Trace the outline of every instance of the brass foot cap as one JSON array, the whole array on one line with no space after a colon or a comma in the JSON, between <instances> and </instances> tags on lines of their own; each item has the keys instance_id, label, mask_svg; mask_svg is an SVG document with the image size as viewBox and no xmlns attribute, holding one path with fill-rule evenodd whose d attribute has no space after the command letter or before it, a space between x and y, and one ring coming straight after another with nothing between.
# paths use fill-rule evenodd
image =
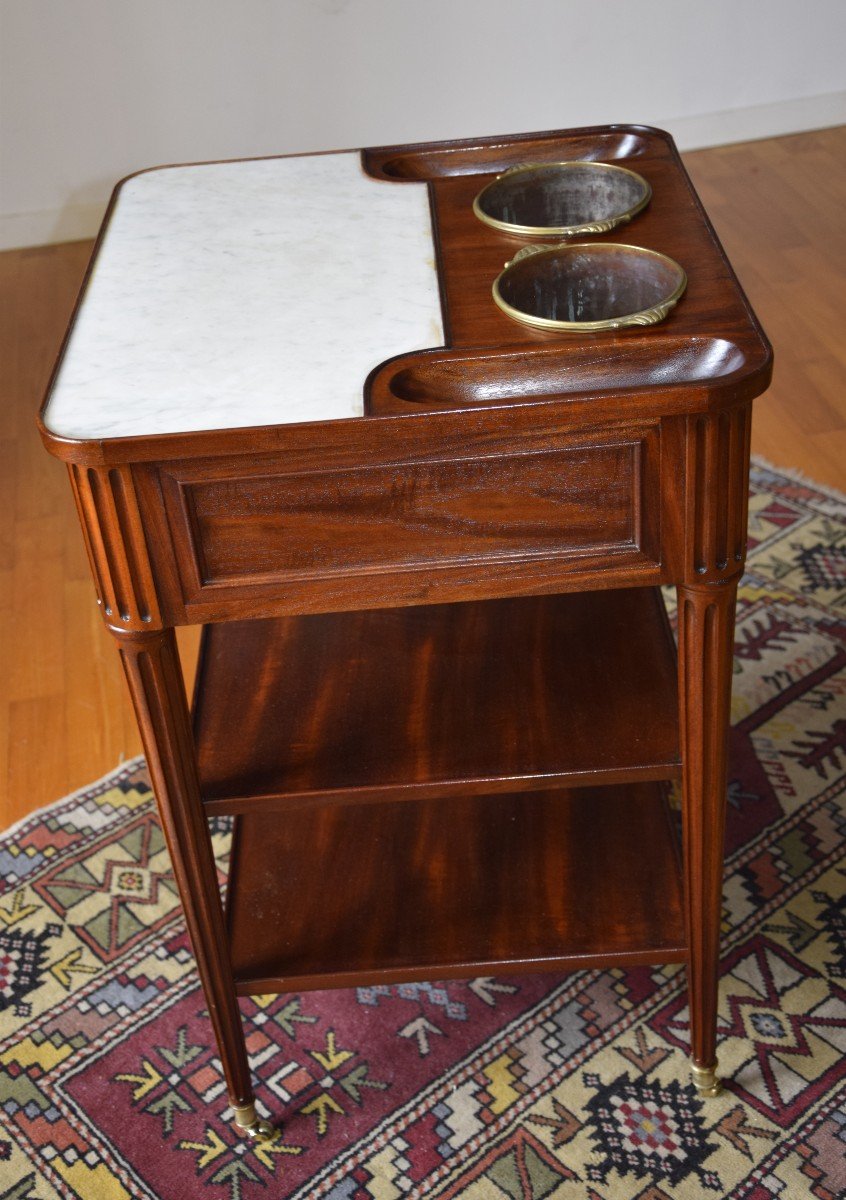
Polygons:
<instances>
[{"instance_id":1,"label":"brass foot cap","mask_svg":"<svg viewBox=\"0 0 846 1200\"><path fill-rule=\"evenodd\" d=\"M273 1126L267 1121L258 1117L254 1103L247 1105L234 1105L235 1127L250 1140L262 1142L272 1140L276 1132Z\"/></svg>"},{"instance_id":2,"label":"brass foot cap","mask_svg":"<svg viewBox=\"0 0 846 1200\"><path fill-rule=\"evenodd\" d=\"M691 1062L690 1070L693 1083L700 1095L704 1097L715 1097L720 1095L722 1091L722 1081L716 1076L717 1064L711 1067L701 1067Z\"/></svg>"}]
</instances>

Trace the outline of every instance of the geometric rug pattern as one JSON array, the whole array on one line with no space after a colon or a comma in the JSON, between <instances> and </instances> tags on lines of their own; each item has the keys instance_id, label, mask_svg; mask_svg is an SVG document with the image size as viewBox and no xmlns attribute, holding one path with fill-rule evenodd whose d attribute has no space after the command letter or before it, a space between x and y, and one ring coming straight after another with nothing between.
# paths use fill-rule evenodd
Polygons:
<instances>
[{"instance_id":1,"label":"geometric rug pattern","mask_svg":"<svg viewBox=\"0 0 846 1200\"><path fill-rule=\"evenodd\" d=\"M252 1146L233 1133L211 1033L142 759L28 819L0 838L0 1197L4 1200L193 1200L306 1200L706 1200L831 1200L846 1195L846 513L842 497L759 465L753 469L748 570L740 592L736 639L719 1042L723 1095L703 1102L687 1082L688 1019L681 967L477 979L250 998L242 1002L260 1109L282 1127L273 1144ZM221 820L213 829L224 881L229 827Z\"/></svg>"}]
</instances>

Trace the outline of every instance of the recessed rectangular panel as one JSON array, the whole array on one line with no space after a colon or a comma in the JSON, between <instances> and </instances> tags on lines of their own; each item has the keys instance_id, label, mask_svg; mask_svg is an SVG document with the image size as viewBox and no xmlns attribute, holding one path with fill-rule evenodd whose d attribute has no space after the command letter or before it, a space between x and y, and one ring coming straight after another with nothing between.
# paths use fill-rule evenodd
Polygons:
<instances>
[{"instance_id":1,"label":"recessed rectangular panel","mask_svg":"<svg viewBox=\"0 0 846 1200\"><path fill-rule=\"evenodd\" d=\"M566 557L607 549L612 552L639 550L641 473L645 435L628 435L610 443L495 456L369 465L363 468L179 480L177 514L189 525L198 587L256 583L428 566L434 571L453 564L479 561Z\"/></svg>"}]
</instances>

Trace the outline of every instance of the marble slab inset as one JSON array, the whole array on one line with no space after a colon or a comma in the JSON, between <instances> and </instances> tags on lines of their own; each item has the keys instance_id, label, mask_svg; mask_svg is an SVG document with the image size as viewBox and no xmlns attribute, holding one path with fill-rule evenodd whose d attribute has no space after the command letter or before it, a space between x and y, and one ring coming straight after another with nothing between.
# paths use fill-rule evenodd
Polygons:
<instances>
[{"instance_id":1,"label":"marble slab inset","mask_svg":"<svg viewBox=\"0 0 846 1200\"><path fill-rule=\"evenodd\" d=\"M358 153L343 153L161 168L131 178L123 184L44 415L45 426L56 435L77 439L95 439L346 418L363 415L363 382L374 367L392 356L445 343L426 184L373 180L364 173Z\"/></svg>"}]
</instances>

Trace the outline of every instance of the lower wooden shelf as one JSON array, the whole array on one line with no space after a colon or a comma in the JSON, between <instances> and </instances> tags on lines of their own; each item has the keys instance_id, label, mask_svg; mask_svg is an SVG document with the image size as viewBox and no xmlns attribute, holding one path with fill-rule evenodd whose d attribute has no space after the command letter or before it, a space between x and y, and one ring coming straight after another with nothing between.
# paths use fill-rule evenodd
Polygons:
<instances>
[{"instance_id":1,"label":"lower wooden shelf","mask_svg":"<svg viewBox=\"0 0 846 1200\"><path fill-rule=\"evenodd\" d=\"M686 958L678 851L662 785L639 783L625 786L429 799L414 803L332 804L309 810L249 812L236 818L227 908L231 952L238 993L247 994L520 971L680 961Z\"/></svg>"}]
</instances>

